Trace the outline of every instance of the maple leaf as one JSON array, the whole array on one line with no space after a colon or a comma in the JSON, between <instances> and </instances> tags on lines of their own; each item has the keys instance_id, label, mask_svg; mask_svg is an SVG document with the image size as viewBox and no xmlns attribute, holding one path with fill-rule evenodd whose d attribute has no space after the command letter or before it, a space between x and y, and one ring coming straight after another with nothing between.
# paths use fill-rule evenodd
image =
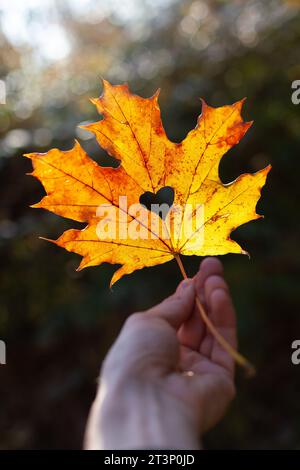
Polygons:
<instances>
[{"instance_id":1,"label":"maple leaf","mask_svg":"<svg viewBox=\"0 0 300 470\"><path fill-rule=\"evenodd\" d=\"M172 142L167 137L161 121L158 99L159 92L146 99L130 93L127 84L113 86L104 79L102 96L92 100L101 116L101 120L83 127L95 135L99 145L120 162L117 168L100 166L88 156L77 141L70 151L53 149L44 154L32 153L24 155L32 160L34 170L31 174L41 181L48 195L32 207L44 208L56 214L88 224L84 230L71 229L64 232L54 243L83 257L78 269L101 264L105 262L121 265L112 278L111 285L123 276L143 267L165 263L175 257L185 278L186 274L179 255L222 255L228 253L246 253L239 244L230 238L231 232L242 224L261 217L256 212L256 206L271 165L253 174L243 174L230 184L223 184L219 176L219 163L224 154L242 138L252 123L243 121L241 114L244 99L231 105L216 108L210 107L202 99L202 112L195 127L180 144ZM147 209L140 201L145 193L155 194L166 187L174 188L174 202L165 219ZM196 299L201 315L214 336L240 364L249 366L248 362L225 341L211 323L198 299ZM119 230L111 227L105 232L99 230L99 220L107 224L113 219ZM117 209L105 218L99 208ZM183 221L189 221L192 228L187 234L183 227ZM178 218L179 208L185 208ZM193 207L190 212L186 213L186 207ZM198 217L197 207L202 208ZM122 203L126 196L126 206Z\"/></svg>"},{"instance_id":2,"label":"maple leaf","mask_svg":"<svg viewBox=\"0 0 300 470\"><path fill-rule=\"evenodd\" d=\"M104 119L84 127L94 133L101 147L121 162L117 168L101 167L88 156L77 141L69 152L53 149L44 154L34 153L24 155L32 159L34 170L32 174L42 182L47 194L35 207L46 209L62 216L88 224L84 230L67 230L54 243L83 257L79 269L107 262L121 265L112 278L111 285L123 276L143 267L161 264L173 259L174 255L222 255L228 253L246 253L230 236L231 232L240 225L262 216L256 214L255 208L268 173L271 167L267 167L254 174L243 174L230 184L223 184L218 174L220 159L232 146L238 143L252 123L243 121L241 117L242 100L231 105L217 108L210 107L202 99L202 113L199 117L196 128L191 131L181 143L173 143L167 137L161 121L157 92L150 98L146 99L130 93L127 84L114 86L103 80L104 91L100 98L92 100ZM155 223L159 230L153 231L142 218L132 214L128 208L133 204L138 205L141 197L145 192L155 193L165 186L174 188L174 207L203 205L205 215L188 236L164 238L160 236L164 222L158 215ZM104 204L109 204L119 209L117 223L123 214L123 224L129 224L133 222L149 232L147 237L133 240L131 236L119 237L115 232L101 240L96 230L99 219L96 214L97 208ZM168 215L175 226L174 232L179 231L182 221L176 221L172 212ZM127 196L127 208L120 208L120 196ZM143 205L137 208L143 211Z\"/></svg>"}]
</instances>

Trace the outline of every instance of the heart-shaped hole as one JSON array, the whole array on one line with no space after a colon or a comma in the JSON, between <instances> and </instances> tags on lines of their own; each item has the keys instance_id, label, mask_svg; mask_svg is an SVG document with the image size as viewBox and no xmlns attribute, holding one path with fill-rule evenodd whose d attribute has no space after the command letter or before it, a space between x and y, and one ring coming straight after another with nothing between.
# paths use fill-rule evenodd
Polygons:
<instances>
[{"instance_id":1,"label":"heart-shaped hole","mask_svg":"<svg viewBox=\"0 0 300 470\"><path fill-rule=\"evenodd\" d=\"M158 214L164 221L174 201L174 189L169 186L165 186L160 189L157 193L153 193L148 191L142 194L139 199L139 202L143 205L149 210Z\"/></svg>"}]
</instances>

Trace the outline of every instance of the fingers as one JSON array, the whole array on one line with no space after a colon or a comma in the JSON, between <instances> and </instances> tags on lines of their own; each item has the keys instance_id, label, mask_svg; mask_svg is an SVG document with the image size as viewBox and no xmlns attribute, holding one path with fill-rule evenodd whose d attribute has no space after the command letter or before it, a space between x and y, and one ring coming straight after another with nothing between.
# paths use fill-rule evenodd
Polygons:
<instances>
[{"instance_id":1,"label":"fingers","mask_svg":"<svg viewBox=\"0 0 300 470\"><path fill-rule=\"evenodd\" d=\"M177 368L179 347L176 330L191 314L194 305L195 295L194 282L190 279L182 282L178 287L175 293L156 306L146 311L133 314L127 319L118 337L105 361L102 375L106 373L110 377L114 374L117 380L126 376L140 377L144 375L150 376L151 375L159 376Z\"/></svg>"},{"instance_id":2,"label":"fingers","mask_svg":"<svg viewBox=\"0 0 300 470\"><path fill-rule=\"evenodd\" d=\"M182 345L198 351L201 343L206 332L206 328L201 318L198 308L197 309L196 305L191 316L181 327L178 333L179 340ZM206 280L211 276L223 274L223 267L220 261L216 258L212 257L208 257L203 260L200 266L200 268L194 279L194 282L197 294L200 298L202 304L206 307L205 303L204 286Z\"/></svg>"},{"instance_id":3,"label":"fingers","mask_svg":"<svg viewBox=\"0 0 300 470\"><path fill-rule=\"evenodd\" d=\"M231 346L235 348L237 347L236 331L236 323L235 312L227 284L224 279L224 278L218 275L214 275L207 278L204 286L206 302L208 306L209 314L215 326L223 337L228 341ZM213 337L209 334L206 343L202 345L202 352L210 353L212 361L221 365L231 372L234 370L234 360ZM206 347L207 351L203 351Z\"/></svg>"},{"instance_id":4,"label":"fingers","mask_svg":"<svg viewBox=\"0 0 300 470\"><path fill-rule=\"evenodd\" d=\"M217 258L209 257L202 261L199 271L193 280L189 279L182 282L178 287L175 293L160 304L149 310L146 314L163 319L174 328L178 330L177 334L181 345L199 352L216 363L233 372L234 368L234 362L227 352L219 344L208 331L201 318L198 308L194 305L195 297L195 292L199 296L206 311L213 323L220 333L232 346L236 348L236 326L235 313L227 284L224 279L223 274L223 267L221 263Z\"/></svg>"},{"instance_id":5,"label":"fingers","mask_svg":"<svg viewBox=\"0 0 300 470\"><path fill-rule=\"evenodd\" d=\"M192 312L194 306L195 296L195 291L194 284L192 279L186 279L180 283L175 293L169 297L159 304L147 311L145 315L149 315L153 317L158 317L167 321L170 325L176 329L178 329L182 323L186 321L190 316Z\"/></svg>"},{"instance_id":6,"label":"fingers","mask_svg":"<svg viewBox=\"0 0 300 470\"><path fill-rule=\"evenodd\" d=\"M214 275L209 277L206 281L204 286L205 294L206 301L211 312L211 317L214 322L215 326L219 329L230 329L235 328L236 324L235 313L231 298L227 284L223 277Z\"/></svg>"},{"instance_id":7,"label":"fingers","mask_svg":"<svg viewBox=\"0 0 300 470\"><path fill-rule=\"evenodd\" d=\"M220 326L215 323L214 314L212 310L211 305L209 300L214 290L218 289L223 289L229 292L228 287L223 277L219 275L212 275L206 279L204 287L204 294L206 305L206 311L208 315L212 320L216 327ZM209 331L206 331L206 335L201 345L200 352L209 358L211 355L214 342L213 338Z\"/></svg>"},{"instance_id":8,"label":"fingers","mask_svg":"<svg viewBox=\"0 0 300 470\"><path fill-rule=\"evenodd\" d=\"M206 257L202 262L199 270L195 277L195 281L196 291L200 291L203 287L206 280L209 276L216 275L223 276L223 272L224 272L223 266L221 262L218 258L212 257Z\"/></svg>"}]
</instances>

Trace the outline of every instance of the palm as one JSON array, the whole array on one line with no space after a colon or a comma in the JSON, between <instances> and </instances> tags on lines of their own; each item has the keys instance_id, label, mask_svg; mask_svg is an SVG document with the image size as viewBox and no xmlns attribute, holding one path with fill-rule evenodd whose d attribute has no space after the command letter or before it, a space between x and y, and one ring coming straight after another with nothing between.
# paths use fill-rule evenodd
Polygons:
<instances>
[{"instance_id":1,"label":"palm","mask_svg":"<svg viewBox=\"0 0 300 470\"><path fill-rule=\"evenodd\" d=\"M234 384L233 380L234 370L234 361L207 331L196 307L189 320L181 326L177 333L180 348L179 363L179 371L172 375L172 379L168 385L168 389L174 396L178 396L194 409L200 399L204 407L210 408L207 414L209 418L204 426L211 427L218 420L225 410L234 393ZM235 314L226 283L223 278L221 264L215 259L206 259L195 279L198 294L207 312L222 335L235 347L236 345Z\"/></svg>"},{"instance_id":2,"label":"palm","mask_svg":"<svg viewBox=\"0 0 300 470\"><path fill-rule=\"evenodd\" d=\"M224 367L219 364L215 363L211 358L206 355L199 352L193 350L185 346L181 346L180 351L180 359L179 361L180 369L187 372L191 371L193 373L189 375L195 374L198 376L202 376L208 374L219 374L228 373ZM188 372L186 375L189 376Z\"/></svg>"}]
</instances>

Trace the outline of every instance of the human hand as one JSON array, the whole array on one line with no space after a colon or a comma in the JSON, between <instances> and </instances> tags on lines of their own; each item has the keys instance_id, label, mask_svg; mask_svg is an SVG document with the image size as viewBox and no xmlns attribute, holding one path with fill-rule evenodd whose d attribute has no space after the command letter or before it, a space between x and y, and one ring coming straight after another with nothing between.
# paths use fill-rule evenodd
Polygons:
<instances>
[{"instance_id":1,"label":"human hand","mask_svg":"<svg viewBox=\"0 0 300 470\"><path fill-rule=\"evenodd\" d=\"M132 314L125 323L119 336L109 352L102 366L99 389L91 411L87 428L85 445L87 449L136 449L140 448L181 449L196 449L200 447L200 438L204 432L216 424L221 418L235 393L234 380L234 360L216 341L206 329L195 303L195 295L198 295L208 314L217 329L232 346L236 348L236 335L235 314L228 288L223 276L223 266L217 258L206 258L201 264L200 269L195 277L181 282L175 293L161 303L145 312Z\"/></svg>"}]
</instances>

